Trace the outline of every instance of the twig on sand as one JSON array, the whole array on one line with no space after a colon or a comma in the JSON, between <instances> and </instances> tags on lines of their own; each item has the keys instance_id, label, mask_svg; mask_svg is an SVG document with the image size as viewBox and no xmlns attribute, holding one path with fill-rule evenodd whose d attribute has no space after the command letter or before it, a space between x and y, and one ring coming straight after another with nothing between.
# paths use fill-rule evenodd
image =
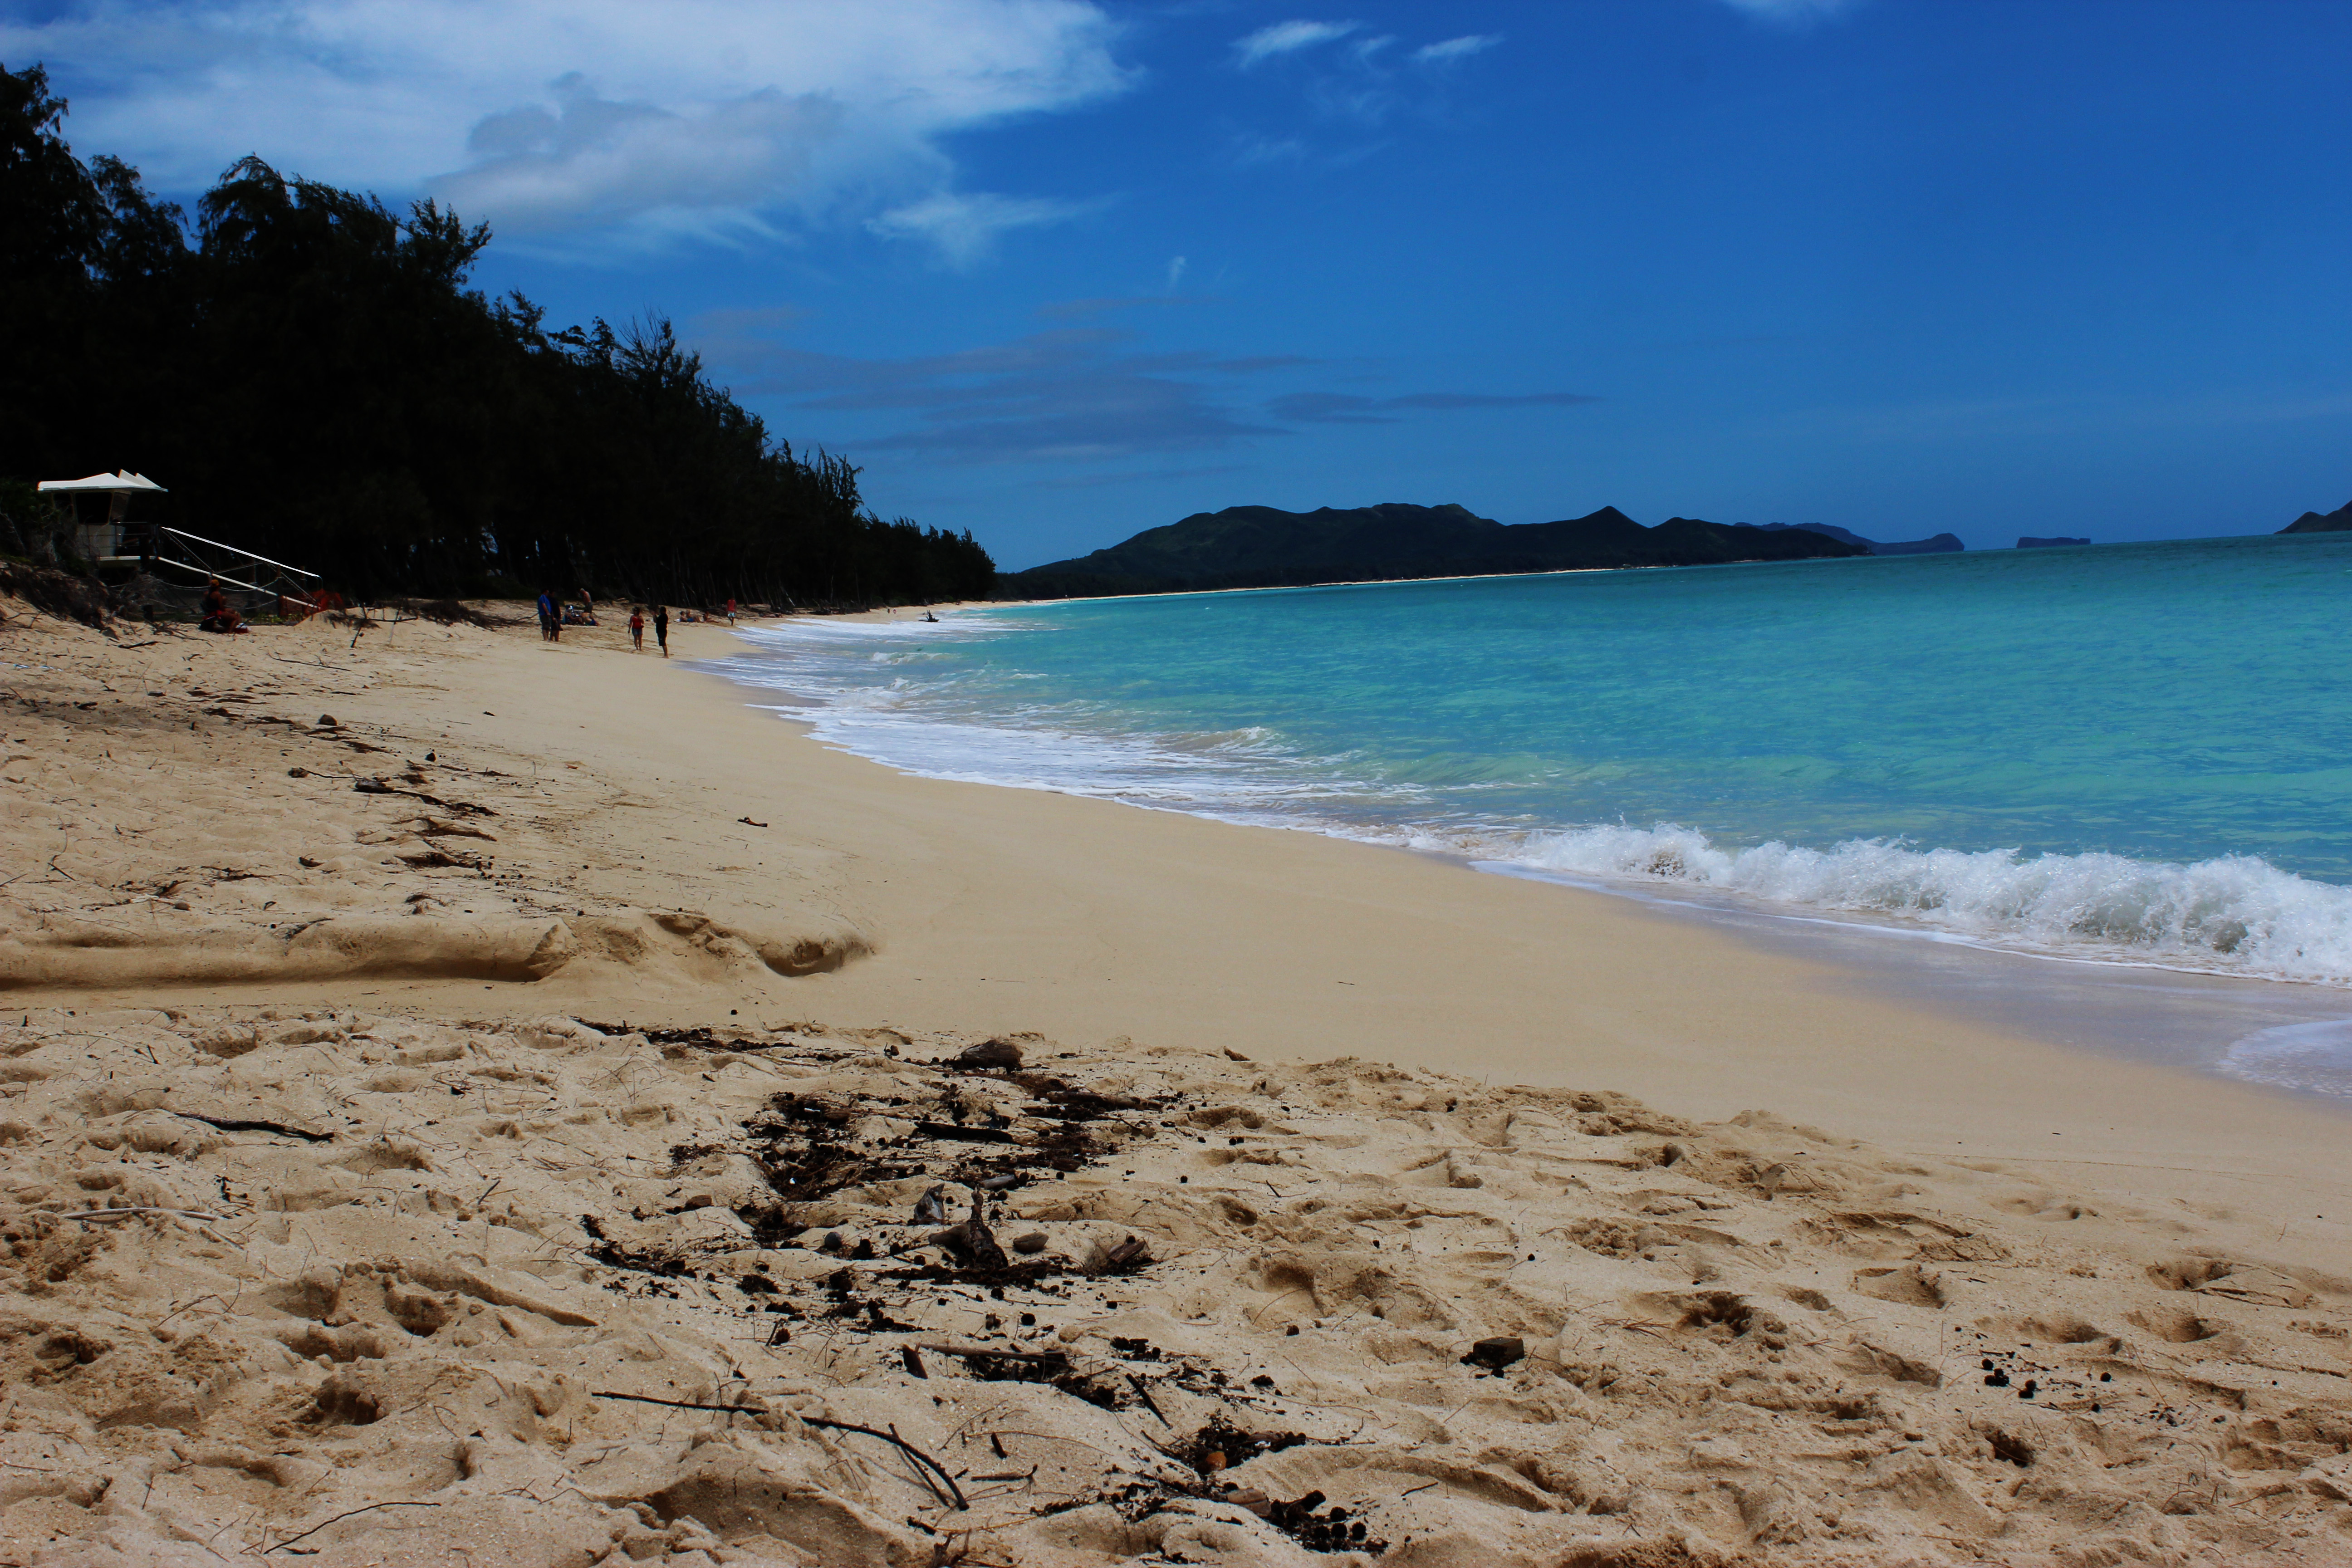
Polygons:
<instances>
[{"instance_id":1,"label":"twig on sand","mask_svg":"<svg viewBox=\"0 0 2352 1568\"><path fill-rule=\"evenodd\" d=\"M440 1507L440 1502L428 1500L384 1501L373 1503L337 1515L299 1534L264 1549L265 1553L283 1549L334 1523L359 1514L376 1510L395 1507Z\"/></svg>"},{"instance_id":2,"label":"twig on sand","mask_svg":"<svg viewBox=\"0 0 2352 1568\"><path fill-rule=\"evenodd\" d=\"M610 1391L592 1391L591 1397L615 1399L682 1409L763 1415L768 1413L764 1406L731 1404L719 1404L676 1400Z\"/></svg>"},{"instance_id":3,"label":"twig on sand","mask_svg":"<svg viewBox=\"0 0 2352 1568\"><path fill-rule=\"evenodd\" d=\"M136 1215L148 1214L167 1215L201 1222L217 1223L230 1216L196 1211L151 1205L138 1205L65 1212L57 1216L82 1223L110 1223Z\"/></svg>"},{"instance_id":4,"label":"twig on sand","mask_svg":"<svg viewBox=\"0 0 2352 1568\"><path fill-rule=\"evenodd\" d=\"M1127 1374L1128 1381L1142 1403L1161 1424L1172 1428L1172 1425L1161 1411L1144 1383L1131 1372Z\"/></svg>"},{"instance_id":5,"label":"twig on sand","mask_svg":"<svg viewBox=\"0 0 2352 1568\"><path fill-rule=\"evenodd\" d=\"M805 1416L796 1416L803 1426L857 1433L892 1443L943 1482L958 1512L970 1507L953 1476L935 1460L893 1431L886 1431L855 1424ZM608 1391L592 1391L591 1397L617 1399L676 1408L762 1415L769 1414L763 1406L682 1401ZM938 1495L939 1489L925 1476L925 1484Z\"/></svg>"},{"instance_id":6,"label":"twig on sand","mask_svg":"<svg viewBox=\"0 0 2352 1568\"><path fill-rule=\"evenodd\" d=\"M894 1445L939 1478L952 1497L955 1510L963 1512L970 1505L952 1475L938 1462L901 1437L894 1430L886 1431L852 1424L803 1416L799 1418L803 1425L828 1429L854 1432L882 1439ZM939 1488L930 1487L936 1496Z\"/></svg>"}]
</instances>

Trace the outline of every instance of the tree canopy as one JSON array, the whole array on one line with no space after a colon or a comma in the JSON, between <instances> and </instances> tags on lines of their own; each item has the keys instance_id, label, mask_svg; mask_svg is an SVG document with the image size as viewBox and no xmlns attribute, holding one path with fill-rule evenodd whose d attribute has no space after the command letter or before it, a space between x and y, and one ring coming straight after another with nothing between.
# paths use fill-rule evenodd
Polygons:
<instances>
[{"instance_id":1,"label":"tree canopy","mask_svg":"<svg viewBox=\"0 0 2352 1568\"><path fill-rule=\"evenodd\" d=\"M175 525L322 573L346 595L527 593L548 587L680 602L920 603L989 594L994 564L971 536L875 516L862 505L856 466L823 450L800 455L710 379L666 320L550 330L541 310L519 293L493 300L467 280L491 234L426 200L397 212L374 197L288 175L250 156L231 166L188 216L147 192L137 171L110 155L80 161L62 135L66 109L41 68L0 68L0 475L30 479L131 468L165 483Z\"/></svg>"}]
</instances>

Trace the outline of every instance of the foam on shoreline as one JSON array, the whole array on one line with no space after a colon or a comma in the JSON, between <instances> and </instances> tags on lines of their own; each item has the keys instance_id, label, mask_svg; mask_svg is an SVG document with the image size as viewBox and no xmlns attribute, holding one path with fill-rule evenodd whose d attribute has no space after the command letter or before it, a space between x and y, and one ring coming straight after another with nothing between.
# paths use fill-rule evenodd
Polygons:
<instances>
[{"instance_id":1,"label":"foam on shoreline","mask_svg":"<svg viewBox=\"0 0 2352 1568\"><path fill-rule=\"evenodd\" d=\"M1530 824L1469 817L1433 791L1351 767L1349 757L1306 757L1264 727L1163 733L1138 728L1106 702L1098 711L1073 712L1066 704L1009 708L964 697L951 676L931 677L924 643L1024 633L1019 620L974 615L932 624L796 622L751 633L759 651L713 667L741 683L793 694L791 713L824 742L917 776L1064 793L1259 826L1283 826L1570 878L1602 890L1721 894L1775 909L1840 911L2014 952L2352 988L2352 889L2300 876L2251 854L2170 863L2101 852L2074 854L1944 848L1883 837L1853 837L1823 848L1776 839L1741 847L1677 823ZM1449 794L1476 781L1447 778ZM877 683L875 664L894 672Z\"/></svg>"}]
</instances>

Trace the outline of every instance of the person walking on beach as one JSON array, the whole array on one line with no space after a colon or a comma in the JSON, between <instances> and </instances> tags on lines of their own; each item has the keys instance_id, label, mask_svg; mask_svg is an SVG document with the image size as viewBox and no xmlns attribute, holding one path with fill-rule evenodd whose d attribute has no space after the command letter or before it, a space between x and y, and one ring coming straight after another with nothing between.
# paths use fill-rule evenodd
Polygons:
<instances>
[{"instance_id":1,"label":"person walking on beach","mask_svg":"<svg viewBox=\"0 0 2352 1568\"><path fill-rule=\"evenodd\" d=\"M559 636L559 616L555 599L551 592L543 590L538 600L538 611L543 640L555 641Z\"/></svg>"},{"instance_id":2,"label":"person walking on beach","mask_svg":"<svg viewBox=\"0 0 2352 1568\"><path fill-rule=\"evenodd\" d=\"M628 629L634 651L642 652L645 620L642 605L632 609L628 624Z\"/></svg>"},{"instance_id":3,"label":"person walking on beach","mask_svg":"<svg viewBox=\"0 0 2352 1568\"><path fill-rule=\"evenodd\" d=\"M726 611L730 627L735 626L737 607L737 602L731 595L727 602Z\"/></svg>"},{"instance_id":4,"label":"person walking on beach","mask_svg":"<svg viewBox=\"0 0 2352 1568\"><path fill-rule=\"evenodd\" d=\"M669 623L666 605L657 604L655 608L653 620L656 639L662 657L667 658L667 637Z\"/></svg>"}]
</instances>

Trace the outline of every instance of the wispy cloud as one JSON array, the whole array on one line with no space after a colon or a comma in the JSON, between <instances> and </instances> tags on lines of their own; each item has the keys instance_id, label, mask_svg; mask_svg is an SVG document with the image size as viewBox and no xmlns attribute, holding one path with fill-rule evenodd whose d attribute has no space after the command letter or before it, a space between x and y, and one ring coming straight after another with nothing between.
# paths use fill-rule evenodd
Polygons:
<instances>
[{"instance_id":1,"label":"wispy cloud","mask_svg":"<svg viewBox=\"0 0 2352 1568\"><path fill-rule=\"evenodd\" d=\"M1327 166L1360 161L1386 143L1365 136L1402 114L1436 121L1448 118L1452 68L1500 44L1501 35L1462 35L1424 44L1401 54L1395 35L1363 33L1360 23L1291 20L1262 28L1234 42L1237 61L1245 68L1278 58L1299 56L1299 65L1267 77L1279 79L1285 93L1297 91L1318 125L1311 132L1234 129L1227 132L1233 163L1244 167L1292 163ZM1353 143L1342 150L1326 146L1329 128L1337 125Z\"/></svg>"},{"instance_id":2,"label":"wispy cloud","mask_svg":"<svg viewBox=\"0 0 2352 1568\"><path fill-rule=\"evenodd\" d=\"M967 267L988 253L1000 235L1014 229L1058 224L1099 208L1101 203L1078 203L1045 198L1015 198L986 194L969 195L943 191L868 219L867 228L887 237L927 239L935 244L945 260L955 267Z\"/></svg>"},{"instance_id":3,"label":"wispy cloud","mask_svg":"<svg viewBox=\"0 0 2352 1568\"><path fill-rule=\"evenodd\" d=\"M1805 26L1831 18L1861 4L1861 0L1725 0L1726 4L1752 16L1786 26Z\"/></svg>"},{"instance_id":4,"label":"wispy cloud","mask_svg":"<svg viewBox=\"0 0 2352 1568\"><path fill-rule=\"evenodd\" d=\"M1237 66L1245 70L1270 58L1307 49L1339 39L1357 30L1361 25L1356 21L1325 22L1294 19L1269 25L1234 42Z\"/></svg>"},{"instance_id":5,"label":"wispy cloud","mask_svg":"<svg viewBox=\"0 0 2352 1568\"><path fill-rule=\"evenodd\" d=\"M774 233L912 213L887 231L952 249L1046 217L1024 198L958 192L946 139L1018 116L1072 110L1121 92L1131 78L1110 54L1116 26L1092 0L896 0L883 7L814 0L215 0L164 6L93 0L89 4L15 8L0 23L0 59L45 59L73 99L75 139L121 153L165 190L195 187L250 151L290 171L397 197L431 193L512 235ZM968 204L961 212L923 204L944 195Z\"/></svg>"},{"instance_id":6,"label":"wispy cloud","mask_svg":"<svg viewBox=\"0 0 2352 1568\"><path fill-rule=\"evenodd\" d=\"M1427 45L1414 51L1410 58L1423 64L1444 64L1460 60L1485 51L1502 42L1501 35L1465 35Z\"/></svg>"},{"instance_id":7,"label":"wispy cloud","mask_svg":"<svg viewBox=\"0 0 2352 1568\"><path fill-rule=\"evenodd\" d=\"M1564 406L1598 401L1572 392L1497 393L1422 391L1381 396L1315 390L1265 396L1262 378L1330 374L1318 361L1295 356L1147 351L1129 333L1103 326L1067 326L953 353L869 360L801 349L782 340L760 311L734 310L697 317L688 335L719 377L740 396L777 399L793 405L796 423L814 413L868 416L854 439L859 452L911 454L954 464L1041 464L1063 469L1068 484L1123 482L1093 466L1227 449L1298 434L1300 426L1388 424L1417 413ZM1134 300L1072 301L1058 309L1075 315L1089 308L1176 301L1149 297Z\"/></svg>"},{"instance_id":8,"label":"wispy cloud","mask_svg":"<svg viewBox=\"0 0 2352 1568\"><path fill-rule=\"evenodd\" d=\"M1235 389L1254 377L1311 365L1300 357L1138 352L1129 334L1102 328L1069 328L950 354L871 360L799 350L758 331L708 330L698 321L693 341L738 395L778 397L805 410L911 418L912 422L856 437L859 452L911 452L941 461L987 464L1029 462L1073 464L1220 448L1286 433L1242 412Z\"/></svg>"},{"instance_id":9,"label":"wispy cloud","mask_svg":"<svg viewBox=\"0 0 2352 1568\"><path fill-rule=\"evenodd\" d=\"M1409 394L1380 398L1324 392L1308 392L1277 396L1266 405L1275 418L1304 423L1365 424L1396 423L1403 412L1576 405L1601 401L1594 395L1564 392L1506 395L1432 392Z\"/></svg>"}]
</instances>

